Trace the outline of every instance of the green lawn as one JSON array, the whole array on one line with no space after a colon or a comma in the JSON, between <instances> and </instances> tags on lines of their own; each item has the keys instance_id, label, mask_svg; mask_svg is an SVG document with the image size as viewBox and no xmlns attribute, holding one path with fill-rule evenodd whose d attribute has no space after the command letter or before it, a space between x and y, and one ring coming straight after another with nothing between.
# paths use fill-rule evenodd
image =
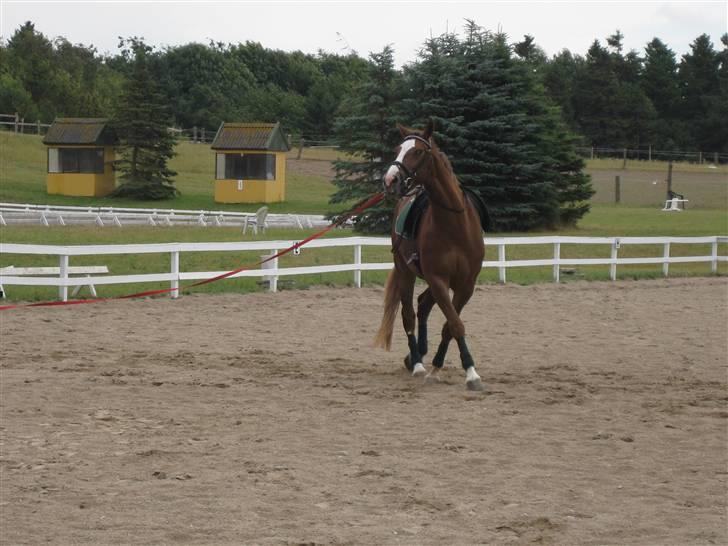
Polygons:
<instances>
[{"instance_id":1,"label":"green lawn","mask_svg":"<svg viewBox=\"0 0 728 546\"><path fill-rule=\"evenodd\" d=\"M591 176L608 181L594 199L591 212L574 228L550 232L508 235L640 236L679 236L728 235L726 167L709 172L709 181L702 183L702 175L689 165L677 165L673 171L675 181L695 177L694 184L704 183L700 191L694 185L687 196L700 195L700 199L691 199L691 206L686 212L666 213L659 211L664 189L644 197L653 185L647 182L647 190L636 192L647 201L643 206L609 204L609 179L615 171L594 169ZM257 205L219 205L212 201L213 156L209 146L181 143L172 166L179 174L176 181L183 197L169 202L134 202L126 200L88 199L46 195L45 189L45 150L37 136L0 133L0 201L78 205L161 207L199 209L255 210ZM313 231L270 230L266 233L242 235L239 229L207 227L133 227L115 228L79 227L6 226L0 228L0 242L40 244L103 244L261 240L300 240ZM322 213L343 209L329 205L328 198L334 188L325 176L288 170L288 202L271 205L272 212ZM164 255L86 257L71 259L71 265L107 265L114 275L167 271L170 256ZM181 256L182 271L227 271L258 260L257 253L197 253ZM301 256L286 256L281 261L281 267L352 262L352 249L304 249ZM352 285L353 273L296 276L291 282L298 288L319 284ZM262 290L256 279L224 280L199 288L195 292L217 292ZM526 283L550 281L551 267L539 268L514 268L508 270L508 282ZM57 258L7 255L0 256L0 266L57 266ZM38 300L56 298L56 288L7 287L12 299ZM508 259L535 259L551 257L551 245L509 248ZM563 257L609 257L609 247L562 245ZM618 273L621 278L648 278L661 276L661 266L619 266ZM608 266L574 268L561 279L608 279ZM710 264L682 264L670 266L670 275L710 275ZM661 256L661 245L635 247L622 246L620 257ZM101 296L121 295L139 290L154 289L154 284L99 287ZM389 248L364 249L363 261L391 261ZM673 245L673 255L710 254L709 244L696 247ZM339 152L331 149L317 149L312 152L320 160L333 159ZM385 273L364 272L364 283L382 283ZM497 281L497 270L486 270L480 277L483 282ZM326 237L352 236L349 230L335 230ZM488 248L486 259L496 260L496 248ZM719 265L719 274L728 274L728 263ZM728 245L720 245L719 254L728 254ZM296 149L289 154L295 158Z\"/></svg>"},{"instance_id":2,"label":"green lawn","mask_svg":"<svg viewBox=\"0 0 728 546\"><path fill-rule=\"evenodd\" d=\"M171 160L171 168L178 173L175 184L182 194L177 199L162 201L136 201L128 199L90 198L46 194L46 149L38 135L16 135L0 130L0 202L63 205L130 207L149 208L165 208L205 210L255 211L261 204L216 204L213 197L214 171L214 155L208 145L183 142L177 145L177 155ZM330 205L328 201L333 186L325 177L289 171L287 175L286 202L269 204L270 212L296 212L302 214L321 214L340 211L343 207L339 205Z\"/></svg>"}]
</instances>

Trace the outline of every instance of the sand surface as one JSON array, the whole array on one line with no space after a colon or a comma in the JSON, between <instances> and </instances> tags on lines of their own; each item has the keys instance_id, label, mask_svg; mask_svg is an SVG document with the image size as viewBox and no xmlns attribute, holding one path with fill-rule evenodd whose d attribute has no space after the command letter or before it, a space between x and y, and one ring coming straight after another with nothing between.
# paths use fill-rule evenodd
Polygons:
<instances>
[{"instance_id":1,"label":"sand surface","mask_svg":"<svg viewBox=\"0 0 728 546\"><path fill-rule=\"evenodd\" d=\"M727 544L728 424L727 354L728 278L706 278L632 282L481 286L463 313L473 354L488 391L468 394L454 344L440 385L427 385L406 375L402 363L406 342L397 324L393 353L370 347L380 320L382 289L317 289L270 294L195 296L0 313L0 543L5 544L611 544ZM431 357L443 319L436 311L431 322Z\"/></svg>"}]
</instances>

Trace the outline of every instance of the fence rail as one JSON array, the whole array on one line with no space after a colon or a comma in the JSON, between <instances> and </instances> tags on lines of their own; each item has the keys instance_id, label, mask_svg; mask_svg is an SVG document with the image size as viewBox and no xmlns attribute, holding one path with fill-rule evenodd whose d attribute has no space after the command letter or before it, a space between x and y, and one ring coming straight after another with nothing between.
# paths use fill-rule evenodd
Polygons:
<instances>
[{"instance_id":1,"label":"fence rail","mask_svg":"<svg viewBox=\"0 0 728 546\"><path fill-rule=\"evenodd\" d=\"M264 251L270 254L290 247L295 241L258 241L252 242L183 243L66 246L0 243L0 254L9 254L57 256L59 261L59 276L31 277L12 275L12 268L0 273L0 285L56 286L59 290L59 299L67 301L69 287L81 286L157 282L168 282L174 291L170 293L173 298L179 297L180 281L208 279L222 274L226 271L180 271L180 254L192 252L223 252ZM668 276L670 263L710 263L712 272L717 273L719 262L728 262L728 256L718 255L719 245L728 243L728 236L684 237L581 237L547 236L543 237L519 237L489 238L485 240L486 247L497 247L498 260L484 260L484 268L497 268L499 281L506 282L506 269L514 267L553 267L553 281L560 282L561 266L588 265L609 265L610 279L617 279L617 265L636 264L662 264L662 274ZM270 290L276 292L279 277L336 272L353 272L355 286L360 287L362 271L389 270L394 265L390 262L363 263L362 258L362 247L388 247L392 243L388 238L366 237L349 237L313 240L305 249L344 247L353 247L353 259L352 263L280 268L277 257L258 269L245 270L230 277L261 277L269 281ZM120 255L126 254L170 254L170 268L165 272L129 275L110 275L75 278L68 277L70 257L85 256ZM550 245L553 250L553 258L530 260L507 260L506 247L517 245ZM609 245L611 252L610 258L563 258L561 252L562 245ZM661 245L663 251L661 257L619 258L618 252L622 245ZM670 256L672 244L711 244L711 254L702 256Z\"/></svg>"},{"instance_id":2,"label":"fence rail","mask_svg":"<svg viewBox=\"0 0 728 546\"><path fill-rule=\"evenodd\" d=\"M636 149L624 148L600 147L577 147L576 151L583 157L591 159L607 158L614 159L619 159L624 161L631 160L654 161L675 161L700 164L711 163L716 165L728 163L728 153L722 153L715 151L708 152L702 151L683 151L679 150L671 151L653 149L650 145L648 147Z\"/></svg>"},{"instance_id":3,"label":"fence rail","mask_svg":"<svg viewBox=\"0 0 728 546\"><path fill-rule=\"evenodd\" d=\"M255 213L224 211L106 207L92 207L41 205L10 203L0 203L0 225L17 224L57 225L78 224L103 226L143 225L160 226L185 225L241 227L256 217ZM281 214L271 214L266 215L265 223L267 227L290 227L299 229L321 227L329 224L323 215Z\"/></svg>"}]
</instances>

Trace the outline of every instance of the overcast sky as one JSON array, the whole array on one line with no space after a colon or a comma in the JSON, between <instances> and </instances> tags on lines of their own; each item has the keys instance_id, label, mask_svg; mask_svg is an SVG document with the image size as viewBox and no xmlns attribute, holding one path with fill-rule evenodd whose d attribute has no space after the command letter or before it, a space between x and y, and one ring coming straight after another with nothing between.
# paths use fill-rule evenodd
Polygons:
<instances>
[{"instance_id":1,"label":"overcast sky","mask_svg":"<svg viewBox=\"0 0 728 546\"><path fill-rule=\"evenodd\" d=\"M625 49L643 51L645 44L657 36L680 56L689 51L689 44L702 33L708 33L717 49L721 47L720 36L728 30L728 0L679 2L587 1L557 2L516 1L504 2L433 1L297 2L270 1L266 2L228 1L218 2L66 1L0 0L0 34L7 40L24 21L34 21L36 29L49 37L63 36L71 42L95 46L102 53L117 53L118 37L142 36L150 45L167 46L194 42L207 43L211 40L226 43L256 41L268 48L289 51L344 53L352 49L362 56L380 51L390 43L394 48L398 65L411 62L427 36L462 29L466 18L487 29L505 31L513 43L529 33L549 56L566 49L583 55L595 38L602 41L619 28L624 35Z\"/></svg>"}]
</instances>

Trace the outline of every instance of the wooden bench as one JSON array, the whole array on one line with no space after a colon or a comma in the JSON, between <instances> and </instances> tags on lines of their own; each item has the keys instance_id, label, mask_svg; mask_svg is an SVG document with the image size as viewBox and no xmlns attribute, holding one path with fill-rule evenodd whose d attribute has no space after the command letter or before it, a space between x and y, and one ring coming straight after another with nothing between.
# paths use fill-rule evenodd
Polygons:
<instances>
[{"instance_id":1,"label":"wooden bench","mask_svg":"<svg viewBox=\"0 0 728 546\"><path fill-rule=\"evenodd\" d=\"M2 276L60 276L60 267L16 267L11 265L6 267L0 268L0 298L6 298L6 292L2 284ZM68 277L79 276L89 277L92 275L109 274L108 266L68 266ZM90 292L92 296L96 297L97 293L95 287L91 282L86 284L76 286L72 292L72 296L76 296L83 286L88 286Z\"/></svg>"}]
</instances>

